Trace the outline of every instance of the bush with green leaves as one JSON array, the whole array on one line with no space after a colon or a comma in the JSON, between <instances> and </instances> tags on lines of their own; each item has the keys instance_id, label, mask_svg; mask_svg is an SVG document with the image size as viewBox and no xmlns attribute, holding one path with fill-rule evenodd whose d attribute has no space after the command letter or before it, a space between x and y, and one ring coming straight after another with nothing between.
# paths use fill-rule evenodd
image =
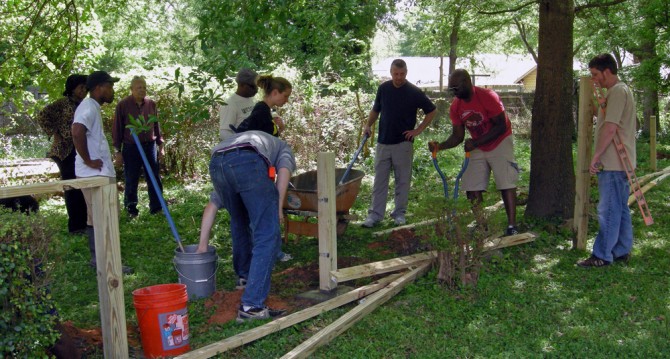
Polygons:
<instances>
[{"instance_id":1,"label":"bush with green leaves","mask_svg":"<svg viewBox=\"0 0 670 359\"><path fill-rule=\"evenodd\" d=\"M46 285L48 280L47 258L54 259L48 256L49 240L48 233L52 233L41 218L35 215L26 216L17 212L0 209L0 351L0 357L45 357L47 348L54 344L59 337L59 333L54 328L57 319L55 305Z\"/></svg>"},{"instance_id":2,"label":"bush with green leaves","mask_svg":"<svg viewBox=\"0 0 670 359\"><path fill-rule=\"evenodd\" d=\"M464 198L454 201L450 198L433 197L422 199L426 202L423 208L430 213L430 218L436 218L435 224L424 230L428 236L432 246L437 252L438 266L437 281L451 290L470 288L476 288L482 266L485 240L491 232L488 219L484 211L480 209L473 211L470 202Z\"/></svg>"}]
</instances>

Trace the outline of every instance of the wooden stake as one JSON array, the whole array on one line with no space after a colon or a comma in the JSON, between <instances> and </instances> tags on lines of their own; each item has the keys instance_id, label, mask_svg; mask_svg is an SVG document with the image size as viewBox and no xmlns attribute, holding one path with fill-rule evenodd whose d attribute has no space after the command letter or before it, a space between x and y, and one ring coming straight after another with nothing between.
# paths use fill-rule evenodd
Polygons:
<instances>
[{"instance_id":1,"label":"wooden stake","mask_svg":"<svg viewBox=\"0 0 670 359\"><path fill-rule=\"evenodd\" d=\"M284 317L279 318L263 325L217 342L181 355L176 358L181 359L196 359L209 358L216 355L241 346L314 317L333 309L365 297L387 286L388 284L401 277L402 274L393 274L367 285L356 289L329 300Z\"/></svg>"},{"instance_id":2,"label":"wooden stake","mask_svg":"<svg viewBox=\"0 0 670 359\"><path fill-rule=\"evenodd\" d=\"M127 332L125 311L119 230L118 223L118 195L116 185L110 177L111 183L104 186L93 188L92 193L92 204L96 254L98 290L99 294L101 325L103 340L103 350L105 358L128 358Z\"/></svg>"},{"instance_id":3,"label":"wooden stake","mask_svg":"<svg viewBox=\"0 0 670 359\"><path fill-rule=\"evenodd\" d=\"M412 282L418 277L428 271L430 267L430 263L425 263L404 275L393 282L388 286L369 296L360 304L328 326L298 346L282 357L282 359L295 358L306 358L318 348L328 343L333 339L346 330L369 313L387 301L399 292L408 284Z\"/></svg>"},{"instance_id":4,"label":"wooden stake","mask_svg":"<svg viewBox=\"0 0 670 359\"><path fill-rule=\"evenodd\" d=\"M326 153L322 152L318 154L317 173L318 218L319 262L319 276L320 290L326 292L330 292L336 288L337 282L331 280L330 271L337 271L337 236L336 232L337 228L336 209L335 158L334 153Z\"/></svg>"},{"instance_id":5,"label":"wooden stake","mask_svg":"<svg viewBox=\"0 0 670 359\"><path fill-rule=\"evenodd\" d=\"M396 258L345 268L330 273L338 283L371 276L395 271L414 266L426 261L433 261L436 257L436 251L426 252L403 257Z\"/></svg>"},{"instance_id":6,"label":"wooden stake","mask_svg":"<svg viewBox=\"0 0 670 359\"><path fill-rule=\"evenodd\" d=\"M575 234L575 238L573 246L578 249L586 250L586 243L588 228L588 214L589 200L590 178L589 168L592 149L593 114L592 91L592 83L590 77L584 76L580 78L579 99L579 112L577 148L577 159L575 189L575 204L573 218L573 222Z\"/></svg>"}]
</instances>

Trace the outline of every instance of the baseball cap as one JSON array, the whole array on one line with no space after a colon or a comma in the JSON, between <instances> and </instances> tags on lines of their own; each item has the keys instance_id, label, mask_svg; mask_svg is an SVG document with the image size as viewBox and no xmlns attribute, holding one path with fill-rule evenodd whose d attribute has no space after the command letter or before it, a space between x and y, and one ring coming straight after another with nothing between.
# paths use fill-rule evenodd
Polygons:
<instances>
[{"instance_id":1,"label":"baseball cap","mask_svg":"<svg viewBox=\"0 0 670 359\"><path fill-rule=\"evenodd\" d=\"M258 75L256 72L250 69L246 68L240 70L237 74L236 78L236 82L239 84L248 84L254 86L256 86L256 79Z\"/></svg>"},{"instance_id":2,"label":"baseball cap","mask_svg":"<svg viewBox=\"0 0 670 359\"><path fill-rule=\"evenodd\" d=\"M86 84L87 90L91 91L97 86L101 84L108 83L114 83L119 81L119 78L111 77L107 72L103 71L94 71L88 76Z\"/></svg>"}]
</instances>

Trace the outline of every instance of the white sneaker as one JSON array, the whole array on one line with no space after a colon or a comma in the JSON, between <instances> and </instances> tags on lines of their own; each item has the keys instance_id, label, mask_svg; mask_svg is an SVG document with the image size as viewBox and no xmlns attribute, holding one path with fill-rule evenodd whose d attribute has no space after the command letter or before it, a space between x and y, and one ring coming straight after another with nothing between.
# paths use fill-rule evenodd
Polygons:
<instances>
[{"instance_id":1,"label":"white sneaker","mask_svg":"<svg viewBox=\"0 0 670 359\"><path fill-rule=\"evenodd\" d=\"M378 222L379 221L372 220L374 219L368 217L361 225L362 227L367 228L371 228L375 226Z\"/></svg>"},{"instance_id":2,"label":"white sneaker","mask_svg":"<svg viewBox=\"0 0 670 359\"><path fill-rule=\"evenodd\" d=\"M406 220L404 216L399 216L394 219L395 226L402 226L406 224Z\"/></svg>"},{"instance_id":3,"label":"white sneaker","mask_svg":"<svg viewBox=\"0 0 670 359\"><path fill-rule=\"evenodd\" d=\"M284 253L282 257L278 259L280 260L278 261L285 262L289 261L293 259L292 255L288 253Z\"/></svg>"}]
</instances>

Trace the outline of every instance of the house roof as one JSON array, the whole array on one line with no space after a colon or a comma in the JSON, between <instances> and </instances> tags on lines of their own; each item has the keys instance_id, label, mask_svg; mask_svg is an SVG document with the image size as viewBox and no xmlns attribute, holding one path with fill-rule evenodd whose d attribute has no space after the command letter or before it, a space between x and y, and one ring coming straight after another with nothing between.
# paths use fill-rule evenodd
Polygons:
<instances>
[{"instance_id":1,"label":"house roof","mask_svg":"<svg viewBox=\"0 0 670 359\"><path fill-rule=\"evenodd\" d=\"M532 57L519 55L483 54L479 54L472 57L458 59L456 68L465 68L471 75L475 75L475 83L479 85L513 85L521 78L532 71L536 65ZM439 71L440 57L396 57L406 61L408 68L407 80L419 87L439 87ZM374 65L372 69L374 74L383 79L390 78L390 69L391 63L395 58L389 57ZM444 85L448 80L448 58L445 56L443 64L445 70L443 75ZM487 76L476 76L477 75L489 75Z\"/></svg>"}]
</instances>

